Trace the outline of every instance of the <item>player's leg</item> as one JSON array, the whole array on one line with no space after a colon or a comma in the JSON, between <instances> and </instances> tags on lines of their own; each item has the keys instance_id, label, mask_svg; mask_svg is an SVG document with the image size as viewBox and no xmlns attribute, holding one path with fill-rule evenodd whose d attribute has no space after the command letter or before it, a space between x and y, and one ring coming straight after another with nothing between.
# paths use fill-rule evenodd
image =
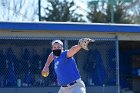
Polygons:
<instances>
[{"instance_id":1,"label":"player's leg","mask_svg":"<svg viewBox=\"0 0 140 93\"><path fill-rule=\"evenodd\" d=\"M69 89L61 87L58 92L59 93L69 93ZM71 92L70 91L70 93L71 93Z\"/></svg>"},{"instance_id":2,"label":"player's leg","mask_svg":"<svg viewBox=\"0 0 140 93\"><path fill-rule=\"evenodd\" d=\"M83 81L80 81L78 82L73 86L71 90L72 92L70 93L86 93L86 89L85 85Z\"/></svg>"},{"instance_id":3,"label":"player's leg","mask_svg":"<svg viewBox=\"0 0 140 93\"><path fill-rule=\"evenodd\" d=\"M86 93L86 88L84 87L78 87L74 89L72 93Z\"/></svg>"},{"instance_id":4,"label":"player's leg","mask_svg":"<svg viewBox=\"0 0 140 93\"><path fill-rule=\"evenodd\" d=\"M59 93L64 93L61 87L58 92Z\"/></svg>"}]
</instances>

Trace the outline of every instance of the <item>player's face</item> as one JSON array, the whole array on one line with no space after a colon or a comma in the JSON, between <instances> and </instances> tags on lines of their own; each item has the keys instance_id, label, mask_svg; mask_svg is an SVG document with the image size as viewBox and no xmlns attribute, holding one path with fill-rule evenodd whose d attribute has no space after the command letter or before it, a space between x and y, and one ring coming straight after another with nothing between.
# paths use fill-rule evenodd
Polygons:
<instances>
[{"instance_id":1,"label":"player's face","mask_svg":"<svg viewBox=\"0 0 140 93\"><path fill-rule=\"evenodd\" d=\"M52 51L53 50L61 49L62 51L62 45L58 43L54 43L52 47Z\"/></svg>"},{"instance_id":2,"label":"player's face","mask_svg":"<svg viewBox=\"0 0 140 93\"><path fill-rule=\"evenodd\" d=\"M60 56L60 55L62 51L62 45L58 43L54 43L52 47L52 51L53 53L56 57Z\"/></svg>"}]
</instances>

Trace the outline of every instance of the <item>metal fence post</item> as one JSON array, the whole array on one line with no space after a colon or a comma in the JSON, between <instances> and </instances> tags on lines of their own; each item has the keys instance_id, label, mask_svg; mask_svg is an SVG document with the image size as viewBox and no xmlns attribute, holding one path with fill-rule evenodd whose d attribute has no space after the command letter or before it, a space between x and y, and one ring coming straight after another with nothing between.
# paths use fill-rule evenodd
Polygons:
<instances>
[{"instance_id":1,"label":"metal fence post","mask_svg":"<svg viewBox=\"0 0 140 93\"><path fill-rule=\"evenodd\" d=\"M119 79L120 81L119 70L119 43L118 36L116 36L116 62L117 60L116 64L116 68L117 76L116 74L117 81L116 83L118 84L116 84L118 88L117 90L117 93L120 93L120 83Z\"/></svg>"}]
</instances>

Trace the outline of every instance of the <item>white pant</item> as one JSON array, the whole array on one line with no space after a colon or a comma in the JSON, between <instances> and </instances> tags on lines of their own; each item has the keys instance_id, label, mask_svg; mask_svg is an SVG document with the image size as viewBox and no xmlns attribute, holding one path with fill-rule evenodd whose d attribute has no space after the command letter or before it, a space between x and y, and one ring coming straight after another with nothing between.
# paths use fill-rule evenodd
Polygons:
<instances>
[{"instance_id":1,"label":"white pant","mask_svg":"<svg viewBox=\"0 0 140 93\"><path fill-rule=\"evenodd\" d=\"M59 91L57 92L60 93L86 93L86 88L84 82L82 80L78 80L78 82L71 86L65 87L60 87Z\"/></svg>"}]
</instances>

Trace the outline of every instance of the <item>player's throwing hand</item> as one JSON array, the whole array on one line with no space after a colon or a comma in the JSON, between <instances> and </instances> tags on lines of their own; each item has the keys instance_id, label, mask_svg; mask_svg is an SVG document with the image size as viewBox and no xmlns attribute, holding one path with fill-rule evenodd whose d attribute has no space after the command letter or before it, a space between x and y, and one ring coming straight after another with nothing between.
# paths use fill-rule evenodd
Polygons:
<instances>
[{"instance_id":1,"label":"player's throwing hand","mask_svg":"<svg viewBox=\"0 0 140 93\"><path fill-rule=\"evenodd\" d=\"M41 73L43 77L47 77L49 74L49 67L47 66L45 66L42 71L42 73Z\"/></svg>"}]
</instances>

